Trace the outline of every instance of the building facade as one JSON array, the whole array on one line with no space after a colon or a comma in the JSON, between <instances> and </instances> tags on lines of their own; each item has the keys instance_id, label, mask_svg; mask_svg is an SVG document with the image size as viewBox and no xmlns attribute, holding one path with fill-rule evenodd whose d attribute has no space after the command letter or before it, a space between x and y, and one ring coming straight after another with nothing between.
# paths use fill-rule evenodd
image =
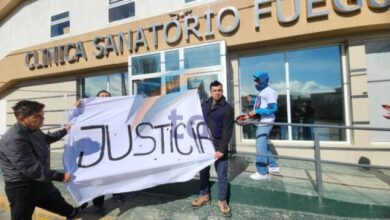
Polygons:
<instances>
[{"instance_id":1,"label":"building facade","mask_svg":"<svg viewBox=\"0 0 390 220\"><path fill-rule=\"evenodd\" d=\"M390 103L386 88L390 88L390 0L173 0L87 0L81 1L41 0L37 1L1 0L0 5L0 112L0 135L15 122L11 107L18 101L24 99L36 100L46 104L46 129L58 128L67 122L66 112L78 98L93 97L100 89L106 89L114 95L131 95L156 96L198 88L201 100L208 96L208 84L214 80L221 80L227 100L234 106L236 115L249 111L250 107L246 100L247 95L256 95L252 74L260 70L269 71L270 85L279 93L277 122L390 128L390 121L381 116L387 112L380 105ZM356 163L365 158L375 165L389 165L390 134L386 132L321 128L319 132L322 159ZM278 154L288 156L313 157L313 137L311 128L302 127L274 126L270 138ZM239 152L255 152L254 141L254 126L236 126L232 148Z\"/></svg>"}]
</instances>

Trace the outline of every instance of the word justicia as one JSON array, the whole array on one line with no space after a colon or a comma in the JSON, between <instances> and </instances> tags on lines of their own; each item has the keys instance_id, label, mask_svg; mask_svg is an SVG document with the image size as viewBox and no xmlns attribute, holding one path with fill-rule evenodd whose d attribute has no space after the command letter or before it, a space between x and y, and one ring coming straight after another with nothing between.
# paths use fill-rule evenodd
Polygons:
<instances>
[{"instance_id":1,"label":"word justicia","mask_svg":"<svg viewBox=\"0 0 390 220\"><path fill-rule=\"evenodd\" d=\"M129 157L145 156L153 154L157 154L162 156L166 154L171 154L190 155L195 153L200 154L204 154L204 141L211 141L208 135L204 135L204 129L206 129L206 124L202 121L191 123L190 134L188 131L187 124L182 122L174 126L168 123L166 124L153 125L152 123L146 122L141 123L135 126L133 131L131 125L127 125L127 133L126 137L117 136L110 133L110 125L95 125L83 126L79 129L87 136L89 131L95 133L97 129L101 137L100 147L98 152L99 156L95 161L87 164L83 161L85 152L81 150L78 156L77 166L84 168L91 167L97 165L107 154L109 161L117 161ZM125 143L126 146L112 146L112 137L119 138L121 143ZM115 148L125 149L126 150L119 155L114 155L113 150ZM183 142L183 135L189 141Z\"/></svg>"}]
</instances>

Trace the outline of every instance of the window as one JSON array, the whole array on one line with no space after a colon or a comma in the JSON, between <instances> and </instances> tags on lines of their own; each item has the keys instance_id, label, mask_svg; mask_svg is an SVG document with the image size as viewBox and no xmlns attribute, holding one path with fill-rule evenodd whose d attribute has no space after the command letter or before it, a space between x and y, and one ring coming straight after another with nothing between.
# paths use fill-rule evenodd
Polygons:
<instances>
[{"instance_id":1,"label":"window","mask_svg":"<svg viewBox=\"0 0 390 220\"><path fill-rule=\"evenodd\" d=\"M224 84L224 77L225 71L223 68L222 63L225 58L224 53L221 52L221 48L225 46L224 42L217 43L206 44L199 46L195 46L160 52L151 54L135 56L131 57L129 65L129 75L131 83L131 90L134 95L141 95L145 97L162 95L171 93L182 92L191 89L198 89L201 101L209 97L209 84L215 80L219 80Z\"/></svg>"},{"instance_id":2,"label":"window","mask_svg":"<svg viewBox=\"0 0 390 220\"><path fill-rule=\"evenodd\" d=\"M239 58L240 72L240 90L241 112L247 112L253 110L245 98L249 95L256 95L256 91L254 87L252 74L257 71L264 70L269 73L269 86L278 92L278 111L276 115L276 122L282 122L312 124L345 125L344 106L344 96L342 84L341 51L341 46L327 46L329 47L311 48L299 50L281 52ZM274 126L269 138L283 140L313 140L312 129L305 127L296 127ZM346 141L346 135L345 130L329 128L321 128L319 134L321 140L334 141ZM253 126L245 126L242 131L244 139L254 139L255 129Z\"/></svg>"},{"instance_id":3,"label":"window","mask_svg":"<svg viewBox=\"0 0 390 220\"><path fill-rule=\"evenodd\" d=\"M133 94L141 95L145 97L153 96L157 96L161 95L161 85L162 85L160 76L156 78L151 78L140 80L134 80L133 83Z\"/></svg>"},{"instance_id":4,"label":"window","mask_svg":"<svg viewBox=\"0 0 390 220\"><path fill-rule=\"evenodd\" d=\"M70 23L69 12L66 12L51 16L51 37L54 37L66 34L70 32Z\"/></svg>"},{"instance_id":5,"label":"window","mask_svg":"<svg viewBox=\"0 0 390 220\"><path fill-rule=\"evenodd\" d=\"M177 92L181 91L180 90L180 77L179 75L176 75L172 76L167 76L166 79L166 92L167 94Z\"/></svg>"},{"instance_id":6,"label":"window","mask_svg":"<svg viewBox=\"0 0 390 220\"><path fill-rule=\"evenodd\" d=\"M179 51L177 50L173 51L167 52L165 54L166 70L169 71L175 70L179 70Z\"/></svg>"},{"instance_id":7,"label":"window","mask_svg":"<svg viewBox=\"0 0 390 220\"><path fill-rule=\"evenodd\" d=\"M98 92L102 90L106 90L110 92L112 96L115 96L128 95L128 76L127 72L117 72L119 73L114 73L107 75L103 75L88 77L83 78L81 82L82 84L82 97L85 98L91 97L95 97Z\"/></svg>"},{"instance_id":8,"label":"window","mask_svg":"<svg viewBox=\"0 0 390 220\"><path fill-rule=\"evenodd\" d=\"M286 93L287 95L285 76L284 53L274 53L272 54L259 55L248 57L244 57L239 59L240 65L240 89L241 112L246 113L252 110L253 106L248 103L247 98L248 95L256 95L256 90L253 83L253 78L252 74L257 71L262 70L268 71L270 79L269 84L271 88L278 92L278 114L275 121L278 122L287 122L287 110ZM256 128L253 126L243 126L243 138L248 139L254 139L255 132ZM280 134L280 139L287 139L287 130L285 127ZM275 126L273 130L276 130Z\"/></svg>"},{"instance_id":9,"label":"window","mask_svg":"<svg viewBox=\"0 0 390 220\"><path fill-rule=\"evenodd\" d=\"M187 82L187 88L190 89L197 89L202 103L204 101L210 96L209 91L209 86L213 81L218 80L218 74L209 74L207 75L202 75L198 76L188 77Z\"/></svg>"},{"instance_id":10,"label":"window","mask_svg":"<svg viewBox=\"0 0 390 220\"><path fill-rule=\"evenodd\" d=\"M161 66L160 55L161 54L154 54L150 55L140 56L132 58L132 74L135 75L143 74L156 73L161 71L160 66Z\"/></svg>"},{"instance_id":11,"label":"window","mask_svg":"<svg viewBox=\"0 0 390 220\"><path fill-rule=\"evenodd\" d=\"M135 15L135 1L133 0L109 0L109 22L112 22L128 18L136 16Z\"/></svg>"},{"instance_id":12,"label":"window","mask_svg":"<svg viewBox=\"0 0 390 220\"><path fill-rule=\"evenodd\" d=\"M212 45L184 49L184 55L185 59L184 61L184 65L186 69L193 68L209 66L220 65L220 55L219 46L218 44L214 44Z\"/></svg>"}]
</instances>

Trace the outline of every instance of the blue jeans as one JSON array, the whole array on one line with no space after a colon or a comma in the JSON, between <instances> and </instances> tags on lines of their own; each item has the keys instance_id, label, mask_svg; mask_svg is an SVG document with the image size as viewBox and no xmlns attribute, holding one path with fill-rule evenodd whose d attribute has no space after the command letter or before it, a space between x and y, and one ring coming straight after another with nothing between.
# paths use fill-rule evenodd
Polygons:
<instances>
[{"instance_id":1,"label":"blue jeans","mask_svg":"<svg viewBox=\"0 0 390 220\"><path fill-rule=\"evenodd\" d=\"M299 140L299 127L295 126L292 126L292 140Z\"/></svg>"},{"instance_id":2,"label":"blue jeans","mask_svg":"<svg viewBox=\"0 0 390 220\"><path fill-rule=\"evenodd\" d=\"M280 140L288 140L288 126L284 125L281 125L280 128Z\"/></svg>"},{"instance_id":3,"label":"blue jeans","mask_svg":"<svg viewBox=\"0 0 390 220\"><path fill-rule=\"evenodd\" d=\"M256 133L256 149L257 153L256 160L256 164L257 172L263 175L267 174L268 172L267 166L273 167L277 167L279 166L275 158L274 157L260 156L259 155L259 154L264 155L273 155L273 154L270 150L267 141L268 141L268 137L272 128L272 125L267 125L265 126L257 126Z\"/></svg>"},{"instance_id":4,"label":"blue jeans","mask_svg":"<svg viewBox=\"0 0 390 220\"><path fill-rule=\"evenodd\" d=\"M224 157L217 160L214 165L217 173L218 180L217 185L218 183L218 200L222 201L227 200L228 188L228 179L227 175L228 171L228 159L227 155L224 155ZM200 171L200 195L210 194L210 182L209 184L210 176L210 166L207 167Z\"/></svg>"}]
</instances>

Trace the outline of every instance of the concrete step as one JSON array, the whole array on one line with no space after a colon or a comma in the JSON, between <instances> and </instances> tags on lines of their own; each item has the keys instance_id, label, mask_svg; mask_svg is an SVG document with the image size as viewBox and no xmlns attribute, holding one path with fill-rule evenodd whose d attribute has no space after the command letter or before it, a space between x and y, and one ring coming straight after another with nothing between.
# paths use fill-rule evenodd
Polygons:
<instances>
[{"instance_id":1,"label":"concrete step","mask_svg":"<svg viewBox=\"0 0 390 220\"><path fill-rule=\"evenodd\" d=\"M350 167L323 164L324 191L321 200L316 191L314 164L307 162L284 160L279 160L281 167L280 173L270 175L267 180L253 181L248 176L256 170L253 163L254 157L234 156L230 160L229 168L230 188L230 203L233 214L232 219L342 219L365 218L390 218L390 170L367 170ZM188 182L163 185L137 192L125 193L126 202L118 204L112 200L111 195L107 195L105 204L108 214L101 219L226 219L220 213L214 198L217 198L217 188L215 172L212 172L212 204L196 210L191 209L190 202L197 197L199 182L197 177ZM0 206L1 214L9 213L2 180L0 182ZM56 215L37 209L34 219L65 219ZM73 200L62 183L55 183L67 201L74 204ZM52 166L56 169L61 169L61 154L52 154ZM93 212L92 207L89 206L81 217L85 219L100 219Z\"/></svg>"},{"instance_id":2,"label":"concrete step","mask_svg":"<svg viewBox=\"0 0 390 220\"><path fill-rule=\"evenodd\" d=\"M276 174L271 174L267 180L254 181L249 178L249 175L256 171L253 162L254 158L248 157L234 157L230 159L229 171L230 177L230 200L231 204L237 204L279 209L340 217L371 218L390 218L390 172L387 170L370 170L334 165L323 165L323 196L320 198L316 190L316 177L313 163L284 160L280 160L281 172ZM178 183L158 186L145 191L163 194L174 194L186 197L196 195L199 184L199 180L195 179L185 183ZM217 188L215 172L212 185L212 197L217 199Z\"/></svg>"}]
</instances>

